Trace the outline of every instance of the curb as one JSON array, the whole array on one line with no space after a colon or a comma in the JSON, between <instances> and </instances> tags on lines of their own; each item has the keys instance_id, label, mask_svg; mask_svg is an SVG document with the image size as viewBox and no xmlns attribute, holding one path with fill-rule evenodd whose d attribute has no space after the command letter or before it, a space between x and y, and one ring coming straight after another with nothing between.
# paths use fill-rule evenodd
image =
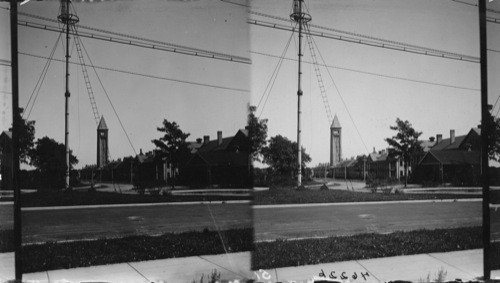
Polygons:
<instances>
[{"instance_id":1,"label":"curb","mask_svg":"<svg viewBox=\"0 0 500 283\"><path fill-rule=\"evenodd\" d=\"M472 198L470 199L450 199L428 200L417 200L395 201L384 201L362 202L350 202L328 203L323 203L301 204L284 204L262 205L253 205L253 208L259 209L272 208L283 208L306 207L329 206L337 206L360 205L385 204L392 204L415 203L430 203L434 202L438 203L447 202L445 203L452 202L482 202L482 198Z\"/></svg>"},{"instance_id":2,"label":"curb","mask_svg":"<svg viewBox=\"0 0 500 283\"><path fill-rule=\"evenodd\" d=\"M39 207L22 207L20 211L33 211L56 210L84 209L93 208L106 208L129 207L134 207L157 206L169 206L188 205L192 205L217 204L215 205L222 204L239 204L252 203L248 200L242 200L240 201L227 201L197 202L175 202L167 203L169 202L155 203L144 203L122 204L114 204L92 205L63 206Z\"/></svg>"}]
</instances>

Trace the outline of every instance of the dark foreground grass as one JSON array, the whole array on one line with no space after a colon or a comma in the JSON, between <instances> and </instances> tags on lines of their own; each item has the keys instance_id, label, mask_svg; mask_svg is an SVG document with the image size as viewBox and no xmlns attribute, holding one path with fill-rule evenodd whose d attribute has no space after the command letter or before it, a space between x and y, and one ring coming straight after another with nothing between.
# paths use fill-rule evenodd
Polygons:
<instances>
[{"instance_id":1,"label":"dark foreground grass","mask_svg":"<svg viewBox=\"0 0 500 283\"><path fill-rule=\"evenodd\" d=\"M61 243L48 243L40 245L27 245L22 247L23 273L35 272L48 270L61 269L118 263L202 255L221 254L232 252L250 251L253 247L253 229L235 229L219 232L206 230L202 232L189 232L176 234L170 233L159 236L135 236L118 239L107 239Z\"/></svg>"},{"instance_id":2,"label":"dark foreground grass","mask_svg":"<svg viewBox=\"0 0 500 283\"><path fill-rule=\"evenodd\" d=\"M320 203L343 202L359 202L382 201L420 200L439 199L481 198L481 195L459 194L393 194L375 193L355 192L344 190L296 190L293 188L274 188L269 190L256 192L254 194L254 204L260 205L273 204L285 204L308 203Z\"/></svg>"},{"instance_id":3,"label":"dark foreground grass","mask_svg":"<svg viewBox=\"0 0 500 283\"><path fill-rule=\"evenodd\" d=\"M239 200L249 200L252 198L244 195L240 196L188 196L166 195L148 195L122 194L111 192L100 192L72 191L68 192L61 191L57 192L40 192L25 194L22 195L21 201L23 207L65 206L84 205L120 204L139 203L183 202L190 201L216 201Z\"/></svg>"},{"instance_id":4,"label":"dark foreground grass","mask_svg":"<svg viewBox=\"0 0 500 283\"><path fill-rule=\"evenodd\" d=\"M397 232L385 235L377 234L368 234L320 239L290 240L279 240L272 242L255 243L255 249L252 255L252 270L285 267L354 260L436 252L444 252L482 248L482 227L469 228L444 229L432 230L420 230L408 232ZM492 262L496 269L500 268L500 243L493 243L492 248Z\"/></svg>"},{"instance_id":5,"label":"dark foreground grass","mask_svg":"<svg viewBox=\"0 0 500 283\"><path fill-rule=\"evenodd\" d=\"M11 252L15 251L14 250L14 232L11 228L7 230L0 230L0 253Z\"/></svg>"}]
</instances>

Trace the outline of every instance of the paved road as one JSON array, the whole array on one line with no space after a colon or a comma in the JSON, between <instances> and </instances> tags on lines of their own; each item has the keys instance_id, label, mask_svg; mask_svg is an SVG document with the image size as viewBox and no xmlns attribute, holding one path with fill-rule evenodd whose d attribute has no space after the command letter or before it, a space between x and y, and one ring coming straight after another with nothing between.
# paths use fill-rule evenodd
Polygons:
<instances>
[{"instance_id":1,"label":"paved road","mask_svg":"<svg viewBox=\"0 0 500 283\"><path fill-rule=\"evenodd\" d=\"M442 202L436 203L429 202L425 203L399 203L316 206L277 207L273 208L257 207L254 211L254 219L255 241L273 240L279 238L286 239L308 237L321 237L335 235L348 235L373 232L380 233L386 233L398 230L430 229L475 226L482 226L482 219L481 202ZM492 237L500 241L500 209L497 211L492 210L492 221L496 224L492 226Z\"/></svg>"},{"instance_id":2,"label":"paved road","mask_svg":"<svg viewBox=\"0 0 500 283\"><path fill-rule=\"evenodd\" d=\"M23 210L22 214L23 236L23 243L83 239L93 239L97 238L147 234L148 235L156 235L168 232L179 232L208 229L213 230L217 228L222 230L236 228L252 227L252 212L249 203L241 204L217 204L169 205L111 207L29 211Z\"/></svg>"},{"instance_id":3,"label":"paved road","mask_svg":"<svg viewBox=\"0 0 500 283\"><path fill-rule=\"evenodd\" d=\"M270 240L278 238L292 238L350 234L372 232L384 233L396 230L407 230L423 228L436 228L470 226L478 226L482 224L481 202L452 202L450 203L402 203L339 205L298 207L255 208L253 212L256 240ZM122 235L153 234L176 231L200 230L206 228L215 229L215 223L210 215L211 211L220 229L252 227L252 210L248 204L212 204L209 210L207 205L170 205L57 210L23 211L23 243L35 242L124 236ZM12 205L2 204L0 208L0 229L12 229ZM500 208L491 210L491 220L492 240L500 242Z\"/></svg>"}]
</instances>

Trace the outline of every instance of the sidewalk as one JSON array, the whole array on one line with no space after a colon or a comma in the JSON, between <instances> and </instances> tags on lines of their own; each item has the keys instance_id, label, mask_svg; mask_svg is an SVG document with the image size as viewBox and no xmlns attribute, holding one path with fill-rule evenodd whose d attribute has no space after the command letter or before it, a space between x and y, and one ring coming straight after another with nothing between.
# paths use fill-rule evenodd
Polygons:
<instances>
[{"instance_id":1,"label":"sidewalk","mask_svg":"<svg viewBox=\"0 0 500 283\"><path fill-rule=\"evenodd\" d=\"M327 278L331 275L341 279L342 274L347 277L343 282L387 282L391 280L408 280L414 282L427 279L434 280L440 270L446 273L445 280L453 280L458 278L467 281L482 275L482 249L463 251L402 256L313 265L281 268L266 270L250 271L250 252L237 253L222 255L201 256L117 264L33 273L23 275L23 282L153 282L200 282L200 277L204 275L203 282L208 282L207 277L215 268L221 274L220 282L245 282L253 278L257 282L306 282L314 276L324 274ZM13 253L0 254L0 282L4 282L14 277ZM500 277L500 270L496 270L491 273L491 278Z\"/></svg>"}]
</instances>

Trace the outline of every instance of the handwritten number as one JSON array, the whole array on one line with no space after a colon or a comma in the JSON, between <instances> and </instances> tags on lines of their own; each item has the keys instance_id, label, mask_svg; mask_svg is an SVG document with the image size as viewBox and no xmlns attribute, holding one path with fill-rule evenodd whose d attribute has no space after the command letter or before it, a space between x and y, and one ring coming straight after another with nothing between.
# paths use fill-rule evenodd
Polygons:
<instances>
[{"instance_id":1,"label":"handwritten number","mask_svg":"<svg viewBox=\"0 0 500 283\"><path fill-rule=\"evenodd\" d=\"M361 272L361 275L366 282L366 277L370 275L369 274L368 272L365 273Z\"/></svg>"}]
</instances>

